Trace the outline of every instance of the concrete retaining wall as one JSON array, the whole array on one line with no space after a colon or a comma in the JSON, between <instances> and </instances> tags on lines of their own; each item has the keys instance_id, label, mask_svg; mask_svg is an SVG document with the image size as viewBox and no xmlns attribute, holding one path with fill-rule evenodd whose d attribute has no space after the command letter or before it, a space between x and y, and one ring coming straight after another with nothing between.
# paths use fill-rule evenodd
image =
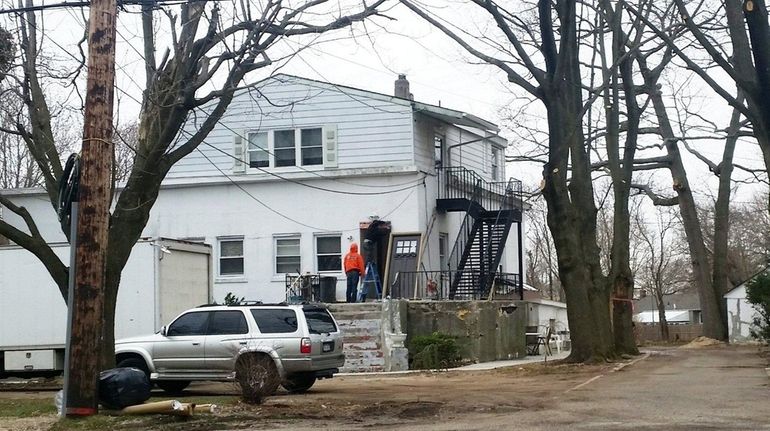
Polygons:
<instances>
[{"instance_id":1,"label":"concrete retaining wall","mask_svg":"<svg viewBox=\"0 0 770 431\"><path fill-rule=\"evenodd\" d=\"M526 316L520 306L516 306L510 301L404 301L406 305L406 322L407 346L412 338L419 335L428 335L434 332L439 332L457 337L463 359L479 362L518 358L526 356L525 337Z\"/></svg>"}]
</instances>

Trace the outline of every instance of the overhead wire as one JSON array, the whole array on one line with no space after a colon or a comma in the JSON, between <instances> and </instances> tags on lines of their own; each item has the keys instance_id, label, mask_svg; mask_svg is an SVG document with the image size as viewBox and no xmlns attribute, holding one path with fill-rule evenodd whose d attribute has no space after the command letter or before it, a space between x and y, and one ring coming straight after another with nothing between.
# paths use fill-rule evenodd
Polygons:
<instances>
[{"instance_id":1,"label":"overhead wire","mask_svg":"<svg viewBox=\"0 0 770 431\"><path fill-rule=\"evenodd\" d=\"M327 232L344 232L351 231L351 229L330 229L314 226L295 219L273 208L255 196L227 174L212 160L202 151L198 148L195 149L216 169L235 186L253 200L269 211L283 218L299 225L305 227L318 231ZM382 218L387 218L401 207L409 198L414 193L414 189L412 189L397 206L381 217Z\"/></svg>"}]
</instances>

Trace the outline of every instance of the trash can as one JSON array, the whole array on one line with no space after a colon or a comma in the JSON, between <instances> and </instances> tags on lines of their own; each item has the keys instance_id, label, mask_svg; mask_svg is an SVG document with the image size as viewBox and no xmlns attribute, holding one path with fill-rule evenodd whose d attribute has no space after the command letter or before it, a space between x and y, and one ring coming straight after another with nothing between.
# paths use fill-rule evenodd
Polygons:
<instances>
[{"instance_id":1,"label":"trash can","mask_svg":"<svg viewBox=\"0 0 770 431\"><path fill-rule=\"evenodd\" d=\"M321 302L326 303L332 303L336 302L336 297L337 277L325 276L320 278L320 298Z\"/></svg>"}]
</instances>

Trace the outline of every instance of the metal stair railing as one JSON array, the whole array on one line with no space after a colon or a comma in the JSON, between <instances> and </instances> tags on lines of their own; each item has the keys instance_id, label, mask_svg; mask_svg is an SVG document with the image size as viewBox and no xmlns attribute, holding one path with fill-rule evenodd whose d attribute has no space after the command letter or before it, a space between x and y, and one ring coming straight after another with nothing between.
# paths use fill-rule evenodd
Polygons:
<instances>
[{"instance_id":1,"label":"metal stair railing","mask_svg":"<svg viewBox=\"0 0 770 431\"><path fill-rule=\"evenodd\" d=\"M440 167L439 172L439 199L468 199L476 202L486 210L496 208L506 201L506 205L511 206L504 209L513 209L521 204L521 182L512 178L507 181L495 182L485 180L478 173L464 167ZM509 192L513 192L513 200L507 201ZM518 195L519 199L515 199Z\"/></svg>"},{"instance_id":2,"label":"metal stair railing","mask_svg":"<svg viewBox=\"0 0 770 431\"><path fill-rule=\"evenodd\" d=\"M489 234L487 238L486 244L483 248L483 254L480 260L482 283L480 288L485 295L491 287L495 278L504 247L502 243L507 239L507 234L512 222L512 214L509 212L514 209L515 191L515 186L521 182L511 179L507 183L505 189L505 193L498 210L493 224L489 225ZM501 226L500 221L504 211L506 211L506 219L503 228L503 232L499 233L495 231L497 226Z\"/></svg>"}]
</instances>

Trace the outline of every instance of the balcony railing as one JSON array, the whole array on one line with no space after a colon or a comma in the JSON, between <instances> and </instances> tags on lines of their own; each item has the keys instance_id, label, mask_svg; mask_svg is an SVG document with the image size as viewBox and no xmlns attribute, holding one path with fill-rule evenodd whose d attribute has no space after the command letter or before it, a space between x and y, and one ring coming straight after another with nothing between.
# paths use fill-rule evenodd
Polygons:
<instances>
[{"instance_id":1,"label":"balcony railing","mask_svg":"<svg viewBox=\"0 0 770 431\"><path fill-rule=\"evenodd\" d=\"M395 299L436 300L470 300L491 299L489 290L484 291L481 287L485 285L482 274L478 271L448 271L416 271L398 272L393 281L387 288L385 295ZM496 272L487 276L493 277L491 298L523 299L519 274ZM456 278L462 276L463 272L466 280L471 279L476 281L467 285L459 287L452 294L450 287ZM471 278L466 274L471 273Z\"/></svg>"},{"instance_id":2,"label":"balcony railing","mask_svg":"<svg viewBox=\"0 0 770 431\"><path fill-rule=\"evenodd\" d=\"M505 210L516 209L521 209L522 202L521 198L522 188L522 183L515 179L499 182L491 182L484 179L477 173L464 167L443 167L438 169L439 187L439 199L465 199L476 202L487 210L494 210L501 209Z\"/></svg>"}]
</instances>

